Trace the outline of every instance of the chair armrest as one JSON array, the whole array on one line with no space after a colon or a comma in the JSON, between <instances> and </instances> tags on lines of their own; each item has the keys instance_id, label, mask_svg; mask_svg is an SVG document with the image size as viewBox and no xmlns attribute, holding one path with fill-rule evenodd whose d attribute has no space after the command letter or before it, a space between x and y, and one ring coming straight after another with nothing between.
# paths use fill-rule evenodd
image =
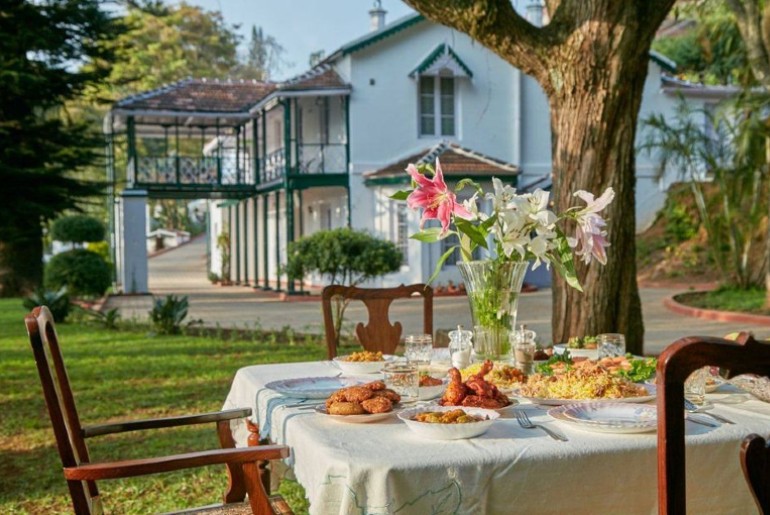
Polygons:
<instances>
[{"instance_id":1,"label":"chair armrest","mask_svg":"<svg viewBox=\"0 0 770 515\"><path fill-rule=\"evenodd\" d=\"M118 433L139 430L165 428L229 420L248 417L252 414L251 408L239 408L196 415L172 417L122 422L90 426L82 428L82 436L86 438L114 433Z\"/></svg>"},{"instance_id":2,"label":"chair armrest","mask_svg":"<svg viewBox=\"0 0 770 515\"><path fill-rule=\"evenodd\" d=\"M64 467L64 475L67 480L97 480L123 478L173 471L177 470L217 464L241 463L280 459L288 457L290 452L288 447L280 445L265 446L230 449L222 449L174 455L154 458L83 464L73 467Z\"/></svg>"}]
</instances>

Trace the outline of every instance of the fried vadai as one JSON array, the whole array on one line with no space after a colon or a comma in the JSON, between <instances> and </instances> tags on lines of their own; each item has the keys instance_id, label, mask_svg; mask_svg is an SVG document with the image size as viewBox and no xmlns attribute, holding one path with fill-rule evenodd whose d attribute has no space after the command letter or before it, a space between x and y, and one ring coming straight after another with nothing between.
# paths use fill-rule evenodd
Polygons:
<instances>
[{"instance_id":1,"label":"fried vadai","mask_svg":"<svg viewBox=\"0 0 770 515\"><path fill-rule=\"evenodd\" d=\"M392 403L388 398L384 397L375 397L364 401L360 404L366 412L373 414L376 413L383 413L388 412L392 410Z\"/></svg>"},{"instance_id":2,"label":"fried vadai","mask_svg":"<svg viewBox=\"0 0 770 515\"><path fill-rule=\"evenodd\" d=\"M366 412L362 404L355 402L334 402L327 408L327 412L332 415L352 415L365 414Z\"/></svg>"},{"instance_id":3,"label":"fried vadai","mask_svg":"<svg viewBox=\"0 0 770 515\"><path fill-rule=\"evenodd\" d=\"M348 402L357 402L359 403L372 397L373 397L374 393L372 390L364 386L350 386L340 391L344 393L345 400Z\"/></svg>"}]
</instances>

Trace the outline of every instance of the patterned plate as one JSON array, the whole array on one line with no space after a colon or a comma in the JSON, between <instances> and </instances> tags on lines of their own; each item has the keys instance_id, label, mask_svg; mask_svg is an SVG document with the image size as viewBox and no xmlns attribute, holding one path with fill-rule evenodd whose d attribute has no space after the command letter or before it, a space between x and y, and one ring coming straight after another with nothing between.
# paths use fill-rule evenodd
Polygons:
<instances>
[{"instance_id":1,"label":"patterned plate","mask_svg":"<svg viewBox=\"0 0 770 515\"><path fill-rule=\"evenodd\" d=\"M363 384L363 382L355 379L340 377L309 377L305 378L297 378L274 381L267 384L266 387L284 395L290 397L304 399L326 399L333 393L338 390L345 387Z\"/></svg>"},{"instance_id":2,"label":"patterned plate","mask_svg":"<svg viewBox=\"0 0 770 515\"><path fill-rule=\"evenodd\" d=\"M655 406L629 403L620 403L598 402L566 405L550 409L547 413L555 419L568 424L576 428L588 431L614 433L641 433L655 431L657 427L657 415Z\"/></svg>"}]
</instances>

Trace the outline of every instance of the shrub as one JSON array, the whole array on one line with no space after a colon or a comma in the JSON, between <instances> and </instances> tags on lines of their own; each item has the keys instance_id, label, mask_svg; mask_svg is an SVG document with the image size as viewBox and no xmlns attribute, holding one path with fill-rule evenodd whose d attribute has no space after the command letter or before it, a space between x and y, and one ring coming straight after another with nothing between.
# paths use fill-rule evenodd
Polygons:
<instances>
[{"instance_id":1,"label":"shrub","mask_svg":"<svg viewBox=\"0 0 770 515\"><path fill-rule=\"evenodd\" d=\"M75 249L54 255L45 268L45 274L44 282L47 289L59 289L66 286L69 293L75 296L100 296L104 294L111 284L111 271L109 266L100 255L91 251L82 249Z\"/></svg>"},{"instance_id":2,"label":"shrub","mask_svg":"<svg viewBox=\"0 0 770 515\"><path fill-rule=\"evenodd\" d=\"M104 240L105 236L105 228L101 221L93 217L85 215L75 215L56 219L51 226L51 236L54 240L77 243L84 242L98 242Z\"/></svg>"},{"instance_id":3,"label":"shrub","mask_svg":"<svg viewBox=\"0 0 770 515\"><path fill-rule=\"evenodd\" d=\"M63 323L69 314L71 305L67 291L65 286L57 291L53 291L42 289L38 289L32 294L23 300L23 305L26 309L31 310L36 307L41 306L47 306L51 312L55 322Z\"/></svg>"},{"instance_id":4,"label":"shrub","mask_svg":"<svg viewBox=\"0 0 770 515\"><path fill-rule=\"evenodd\" d=\"M157 333L162 334L181 334L182 324L188 313L189 301L187 296L179 297L172 295L168 295L165 299L157 298L153 298L153 309L149 312L151 321Z\"/></svg>"}]
</instances>

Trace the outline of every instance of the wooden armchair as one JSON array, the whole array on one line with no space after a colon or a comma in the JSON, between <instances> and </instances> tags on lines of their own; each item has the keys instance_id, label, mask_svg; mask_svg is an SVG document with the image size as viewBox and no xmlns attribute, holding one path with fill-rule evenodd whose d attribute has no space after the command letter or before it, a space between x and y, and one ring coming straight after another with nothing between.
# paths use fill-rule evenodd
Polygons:
<instances>
[{"instance_id":1,"label":"wooden armchair","mask_svg":"<svg viewBox=\"0 0 770 515\"><path fill-rule=\"evenodd\" d=\"M225 506L245 514L245 509L260 515L291 512L280 496L269 497L261 480L258 462L288 457L289 451L286 446L271 446L235 448L229 421L251 415L251 409L236 409L206 414L117 423L85 427L81 426L60 349L52 316L47 307L38 307L25 317L25 321L43 389L44 395L75 513L80 514L102 513L102 505L96 480L124 478L216 464L226 464L229 478L228 489L224 496ZM139 430L179 426L215 422L222 449L143 459L91 463L85 439L102 435ZM246 506L242 503L247 493L250 499Z\"/></svg>"},{"instance_id":2,"label":"wooden armchair","mask_svg":"<svg viewBox=\"0 0 770 515\"><path fill-rule=\"evenodd\" d=\"M685 425L684 408L684 382L692 372L704 366L719 366L728 371L728 377L744 374L770 375L770 343L757 341L747 333L741 333L737 341L706 337L690 337L681 339L666 348L658 358L657 373L658 442L658 495L659 513L677 515L686 513L685 447L684 436ZM750 434L743 442L740 458L743 470L758 506L763 513L770 513L770 469L768 460L770 453L763 438Z\"/></svg>"},{"instance_id":3,"label":"wooden armchair","mask_svg":"<svg viewBox=\"0 0 770 515\"><path fill-rule=\"evenodd\" d=\"M322 293L322 305L328 353L329 360L337 355L336 338L331 302L334 297L340 296L347 300L358 300L364 303L368 312L368 321L366 325L359 323L356 327L356 334L362 346L368 351L380 351L384 353L393 353L399 344L403 328L399 322L391 323L388 316L388 312L391 304L395 299L411 297L415 295L423 296L423 318L424 334L433 334L433 291L431 287L425 284L414 284L407 286L402 285L394 288L381 288L373 289L332 285L325 287Z\"/></svg>"}]
</instances>

